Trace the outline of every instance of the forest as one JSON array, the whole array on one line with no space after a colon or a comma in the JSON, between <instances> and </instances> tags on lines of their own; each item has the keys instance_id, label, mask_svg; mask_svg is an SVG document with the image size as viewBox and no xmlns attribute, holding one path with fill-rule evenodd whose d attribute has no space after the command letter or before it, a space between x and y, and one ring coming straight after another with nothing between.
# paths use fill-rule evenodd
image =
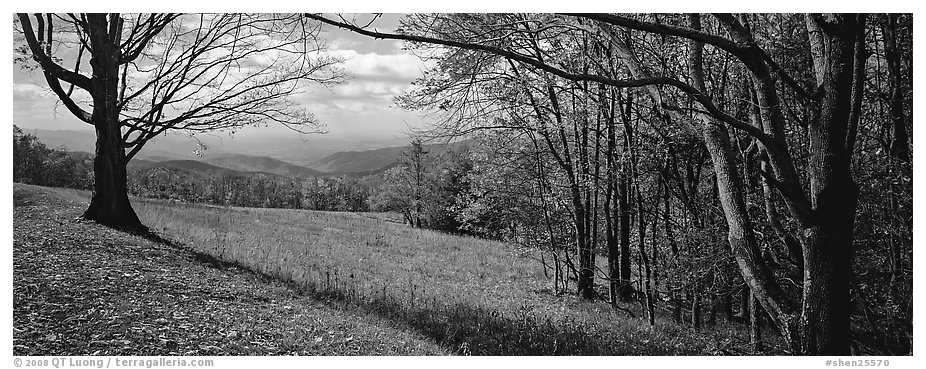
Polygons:
<instances>
[{"instance_id":1,"label":"forest","mask_svg":"<svg viewBox=\"0 0 926 369\"><path fill-rule=\"evenodd\" d=\"M299 20L379 39L398 40L432 67L394 102L401 108L426 114L431 124L417 133L395 167L361 177L337 176L302 178L260 174L231 174L160 168L134 168L124 153L112 162L124 172L101 171L124 178L100 188L101 160L45 148L32 137L14 127L14 181L94 190L94 201L115 201L115 209L131 210L127 200L97 198L111 192L219 205L364 212L396 212L410 226L493 239L541 250L553 290L622 309L635 304L650 325L661 315L700 331L722 320L747 327L754 346L761 351L762 335L778 337L791 355L907 355L913 352L912 14L406 14L395 32L377 30L375 20L307 13ZM159 128L202 129L148 120L156 115L146 113L121 123L125 133L136 129L153 138ZM49 79L80 80L57 72L51 59L36 56ZM430 153L425 143L467 141L457 150ZM40 177L35 167L73 175ZM119 126L120 122L99 120L87 114L88 123ZM340 76L324 75L319 83L338 83ZM85 217L112 224L89 210ZM72 21L92 31L93 22ZM119 143L137 143L126 133ZM53 182L62 177L75 179L70 183ZM31 52L42 54L37 42Z\"/></svg>"}]
</instances>

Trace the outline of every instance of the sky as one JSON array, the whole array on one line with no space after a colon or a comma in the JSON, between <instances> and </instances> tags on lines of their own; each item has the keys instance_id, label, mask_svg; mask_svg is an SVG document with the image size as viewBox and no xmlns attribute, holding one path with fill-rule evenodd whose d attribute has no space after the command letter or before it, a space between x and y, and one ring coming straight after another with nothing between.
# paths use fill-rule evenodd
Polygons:
<instances>
[{"instance_id":1,"label":"sky","mask_svg":"<svg viewBox=\"0 0 926 369\"><path fill-rule=\"evenodd\" d=\"M327 42L330 53L345 60L341 65L349 77L348 81L332 88L312 87L309 93L293 98L324 123L328 132L324 137L312 135L309 140L337 139L342 140L362 140L374 146L389 146L406 139L409 126L422 126L424 121L420 113L404 111L394 106L393 98L409 89L412 81L421 76L425 66L419 58L403 50L401 41L374 39L347 31L325 26L322 36ZM57 98L48 88L41 72L24 70L13 63L13 122L22 128L54 130L92 130L91 126L79 121L57 102ZM254 127L243 129L235 134L235 138L270 137L295 134L285 128L272 125L268 127ZM385 14L374 23L374 27L382 31L395 31L401 14Z\"/></svg>"}]
</instances>

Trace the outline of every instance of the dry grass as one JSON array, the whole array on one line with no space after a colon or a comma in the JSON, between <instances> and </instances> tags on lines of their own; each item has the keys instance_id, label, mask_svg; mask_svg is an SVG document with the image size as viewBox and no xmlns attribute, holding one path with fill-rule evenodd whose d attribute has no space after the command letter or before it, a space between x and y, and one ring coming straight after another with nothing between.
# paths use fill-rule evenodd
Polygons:
<instances>
[{"instance_id":1,"label":"dry grass","mask_svg":"<svg viewBox=\"0 0 926 369\"><path fill-rule=\"evenodd\" d=\"M275 209L228 208L142 199L135 199L135 207L144 223L166 238L183 243L197 251L291 283L318 298L355 306L430 337L448 349L461 354L505 355L582 354L611 355L683 355L720 353L722 343L662 320L652 327L604 304L581 301L572 295L554 295L540 265L530 250L519 250L508 244L421 230L359 214Z\"/></svg>"}]
</instances>

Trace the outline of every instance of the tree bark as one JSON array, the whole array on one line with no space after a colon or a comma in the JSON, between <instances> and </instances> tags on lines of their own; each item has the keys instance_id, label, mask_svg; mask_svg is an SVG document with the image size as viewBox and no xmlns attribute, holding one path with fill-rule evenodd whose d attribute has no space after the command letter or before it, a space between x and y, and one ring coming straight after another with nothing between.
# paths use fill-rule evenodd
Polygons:
<instances>
[{"instance_id":1,"label":"tree bark","mask_svg":"<svg viewBox=\"0 0 926 369\"><path fill-rule=\"evenodd\" d=\"M764 349L761 334L761 324L759 312L760 307L751 291L749 294L748 312L749 316L749 327L750 343L754 353L760 353Z\"/></svg>"},{"instance_id":2,"label":"tree bark","mask_svg":"<svg viewBox=\"0 0 926 369\"><path fill-rule=\"evenodd\" d=\"M846 141L850 118L853 85L854 59L858 27L864 27L864 18L852 13L828 16L807 16L808 32L818 35L816 48L821 53L814 61L819 87L823 92L818 118L809 124L810 144L810 188L814 217L805 229L807 244L803 251L805 270L801 323L802 329L802 353L809 355L849 355L851 342L850 313L851 303L849 285L852 275L851 265L854 219L858 198L858 189L851 172L851 151L847 150Z\"/></svg>"},{"instance_id":3,"label":"tree bark","mask_svg":"<svg viewBox=\"0 0 926 369\"><path fill-rule=\"evenodd\" d=\"M606 243L608 251L608 275L610 304L617 304L619 298L618 293L620 282L620 252L618 240L618 225L619 213L617 183L617 170L616 141L614 111L614 92L611 90L610 99L603 99L609 102L606 112L608 113L606 157L607 175L607 184L604 205L604 209L606 224Z\"/></svg>"},{"instance_id":4,"label":"tree bark","mask_svg":"<svg viewBox=\"0 0 926 369\"><path fill-rule=\"evenodd\" d=\"M630 242L631 210L630 206L628 184L631 170L629 160L625 159L619 172L617 188L617 196L619 211L619 217L620 279L620 289L619 294L624 301L628 301L633 299L634 289L631 283L632 274L630 248L631 248ZM624 129L623 152L627 155L632 155L630 145L630 141L632 137L632 127L630 124L630 114L632 107L632 101L629 96L626 102L618 101L622 103L621 116Z\"/></svg>"},{"instance_id":5,"label":"tree bark","mask_svg":"<svg viewBox=\"0 0 926 369\"><path fill-rule=\"evenodd\" d=\"M93 109L91 120L97 136L94 163L94 187L90 204L83 217L111 227L135 230L145 230L130 203L127 194L127 177L124 145L121 135L121 127L119 116L118 96L121 20L118 16L110 16L108 22L106 14L87 14L90 43L94 50L90 63L92 70L92 79L91 94L93 102ZM109 32L108 27L112 27L119 32Z\"/></svg>"}]
</instances>

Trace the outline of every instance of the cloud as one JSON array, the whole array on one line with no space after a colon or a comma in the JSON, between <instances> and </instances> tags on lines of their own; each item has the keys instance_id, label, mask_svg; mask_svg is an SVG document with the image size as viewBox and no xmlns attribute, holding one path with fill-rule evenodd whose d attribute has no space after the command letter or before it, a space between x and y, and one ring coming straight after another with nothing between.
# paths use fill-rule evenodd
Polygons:
<instances>
[{"instance_id":1,"label":"cloud","mask_svg":"<svg viewBox=\"0 0 926 369\"><path fill-rule=\"evenodd\" d=\"M360 41L351 39L346 37L340 37L333 40L328 41L328 48L332 50L352 50L362 45Z\"/></svg>"},{"instance_id":2,"label":"cloud","mask_svg":"<svg viewBox=\"0 0 926 369\"><path fill-rule=\"evenodd\" d=\"M373 113L379 111L394 110L393 99L409 90L412 82L421 76L426 64L416 56L408 54L382 54L374 52L361 53L355 50L329 50L328 54L343 60L340 65L350 78L344 83L327 89L319 87L312 88L311 92L294 98L311 111L323 115L327 112Z\"/></svg>"},{"instance_id":3,"label":"cloud","mask_svg":"<svg viewBox=\"0 0 926 369\"><path fill-rule=\"evenodd\" d=\"M13 88L13 93L14 101L17 102L16 107L20 105L32 105L38 102L49 99L54 97L53 92L45 88L35 84L23 83L14 83Z\"/></svg>"},{"instance_id":4,"label":"cloud","mask_svg":"<svg viewBox=\"0 0 926 369\"><path fill-rule=\"evenodd\" d=\"M418 124L423 120L414 112L406 112L394 107L393 98L407 91L413 81L420 77L428 65L416 56L401 51L402 42L379 40L347 33L331 33L328 52L309 52L309 57L327 54L343 60L339 65L351 78L341 84L328 88L312 84L305 86L307 91L290 97L328 126L332 133L346 137L375 136L392 137L406 128L406 124ZM70 129L87 127L76 121L58 101L57 97L46 88L41 75L14 70L14 120L17 124L46 129ZM242 63L239 68L233 68L221 87L227 88L231 82L238 81L256 68L266 65L281 55L275 53L255 56ZM151 77L151 73L132 71L132 82L138 83ZM222 57L228 50L214 50L209 57ZM152 66L143 62L145 68Z\"/></svg>"},{"instance_id":5,"label":"cloud","mask_svg":"<svg viewBox=\"0 0 926 369\"><path fill-rule=\"evenodd\" d=\"M357 78L404 80L411 81L421 76L426 64L416 56L409 54L397 54L359 53L353 50L331 50L331 55L345 59L341 65L345 70L349 74Z\"/></svg>"},{"instance_id":6,"label":"cloud","mask_svg":"<svg viewBox=\"0 0 926 369\"><path fill-rule=\"evenodd\" d=\"M45 87L30 83L13 83L13 122L24 127L48 129L69 129L82 128L83 123L78 120L60 104L56 95Z\"/></svg>"},{"instance_id":7,"label":"cloud","mask_svg":"<svg viewBox=\"0 0 926 369\"><path fill-rule=\"evenodd\" d=\"M336 87L335 92L338 98L360 98L365 97L381 99L390 99L405 92L411 87L406 83L402 83L383 81L359 81L354 83L350 83L345 85Z\"/></svg>"}]
</instances>

